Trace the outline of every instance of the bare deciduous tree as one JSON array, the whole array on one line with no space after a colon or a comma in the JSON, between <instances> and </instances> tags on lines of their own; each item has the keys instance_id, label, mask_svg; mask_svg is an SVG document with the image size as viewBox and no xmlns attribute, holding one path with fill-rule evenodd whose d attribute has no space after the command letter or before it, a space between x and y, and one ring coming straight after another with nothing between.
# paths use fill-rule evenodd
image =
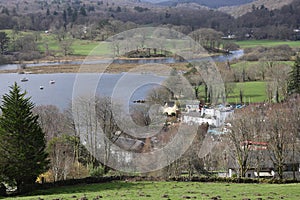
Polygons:
<instances>
[{"instance_id":1,"label":"bare deciduous tree","mask_svg":"<svg viewBox=\"0 0 300 200\"><path fill-rule=\"evenodd\" d=\"M51 162L50 168L52 173L53 173L53 177L54 181L62 180L66 180L69 173L74 162L75 154L73 146L74 144L73 140L71 136L63 135L59 137L54 137L49 141L47 149Z\"/></svg>"},{"instance_id":2,"label":"bare deciduous tree","mask_svg":"<svg viewBox=\"0 0 300 200\"><path fill-rule=\"evenodd\" d=\"M237 162L239 170L239 177L245 177L245 175L250 166L250 162L252 157L251 145L250 141L251 141L255 138L256 132L255 128L260 125L256 118L257 117L255 112L251 111L251 108L247 108L242 110L234 115L233 119L230 120L231 127L228 135L230 142L231 152L229 152L234 158Z\"/></svg>"},{"instance_id":3,"label":"bare deciduous tree","mask_svg":"<svg viewBox=\"0 0 300 200\"><path fill-rule=\"evenodd\" d=\"M287 88L288 72L290 71L290 67L286 65L271 61L269 62L268 62L266 74L268 78L267 87L267 93L269 101L273 101L277 103L278 103L283 99L287 97Z\"/></svg>"},{"instance_id":4,"label":"bare deciduous tree","mask_svg":"<svg viewBox=\"0 0 300 200\"><path fill-rule=\"evenodd\" d=\"M270 106L267 112L267 128L268 126L267 132L269 136L268 147L270 154L271 159L276 169L276 171L280 179L284 178L283 177L284 167L293 156L292 153L295 149L293 149L296 141L296 135L299 134L295 129L295 122L299 125L299 119L296 120L291 114L293 107L292 109L287 106L287 103L280 103L282 104L277 104ZM296 117L298 115L295 112ZM299 112L298 114L299 117Z\"/></svg>"},{"instance_id":5,"label":"bare deciduous tree","mask_svg":"<svg viewBox=\"0 0 300 200\"><path fill-rule=\"evenodd\" d=\"M151 104L158 104L163 105L171 99L173 95L171 91L164 87L157 87L152 90L147 94L146 101L150 103Z\"/></svg>"},{"instance_id":6,"label":"bare deciduous tree","mask_svg":"<svg viewBox=\"0 0 300 200\"><path fill-rule=\"evenodd\" d=\"M108 163L111 158L110 159L111 153L111 146L120 135L116 135L116 131L120 131L118 126L117 125L113 111L113 106L110 98L106 97L102 97L104 98L98 98L96 104L96 117L100 127L104 134L105 138L101 138L103 141L104 147L104 151L106 152L101 152L101 154L103 158L101 160L105 163L101 163L104 165L104 172L107 173L109 169L107 166Z\"/></svg>"},{"instance_id":7,"label":"bare deciduous tree","mask_svg":"<svg viewBox=\"0 0 300 200\"><path fill-rule=\"evenodd\" d=\"M63 134L67 134L72 132L72 131L66 122L67 122L67 118L64 114L60 112L59 108L53 105L47 105L43 106L39 106L35 108L34 112L38 114L39 116L39 121L43 129L46 134L46 140L48 141L54 137L58 137Z\"/></svg>"},{"instance_id":8,"label":"bare deciduous tree","mask_svg":"<svg viewBox=\"0 0 300 200\"><path fill-rule=\"evenodd\" d=\"M67 39L60 41L59 44L61 50L64 56L67 56L73 53L73 50L71 46L72 46L73 40L71 39Z\"/></svg>"}]
</instances>

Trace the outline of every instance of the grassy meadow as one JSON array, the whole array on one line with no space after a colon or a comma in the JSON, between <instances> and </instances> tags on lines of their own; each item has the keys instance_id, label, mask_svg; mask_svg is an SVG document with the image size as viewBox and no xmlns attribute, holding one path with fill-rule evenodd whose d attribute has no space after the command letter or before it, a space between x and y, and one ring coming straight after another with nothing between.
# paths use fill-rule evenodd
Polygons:
<instances>
[{"instance_id":1,"label":"grassy meadow","mask_svg":"<svg viewBox=\"0 0 300 200\"><path fill-rule=\"evenodd\" d=\"M260 46L271 47L282 45L288 45L293 48L300 47L300 41L287 41L269 40L246 40L244 41L236 41L235 43L237 44L243 49L247 48Z\"/></svg>"},{"instance_id":2,"label":"grassy meadow","mask_svg":"<svg viewBox=\"0 0 300 200\"><path fill-rule=\"evenodd\" d=\"M71 47L73 51L72 55L73 54L75 56L88 56L92 51L94 49L97 47L97 51L101 53L105 53L109 52L109 50L103 41L102 43L98 41L84 40L76 39L72 39L72 43ZM42 33L41 35L40 33L41 39L38 43L38 46L41 51L45 51L45 46L47 43L49 50L55 51L58 51L59 49L59 43L58 41L53 34L46 34ZM99 46L97 46L101 43L101 49L99 49Z\"/></svg>"},{"instance_id":3,"label":"grassy meadow","mask_svg":"<svg viewBox=\"0 0 300 200\"><path fill-rule=\"evenodd\" d=\"M228 98L225 100L229 103L240 103L240 90L242 90L243 94L243 99L244 103L252 103L263 102L267 100L266 91L266 84L268 83L261 81L255 81L251 82L243 82L233 83L234 85L233 92L229 94ZM199 89L199 93L201 97L204 97L205 92L204 87L205 86L200 86Z\"/></svg>"},{"instance_id":4,"label":"grassy meadow","mask_svg":"<svg viewBox=\"0 0 300 200\"><path fill-rule=\"evenodd\" d=\"M80 199L85 196L88 199L122 200L138 200L145 199L149 200L170 199L174 200L187 199L196 199L207 200L214 199L231 200L236 199L240 200L245 199L251 199L255 200L260 199L283 199L296 200L300 199L300 195L299 184L287 184L283 185L273 184L254 184L212 183L190 182L167 182L164 181L160 182L116 182L99 184L83 185L60 187L45 190L35 191L28 196L8 198L6 199L34 200L41 199L47 200L58 199Z\"/></svg>"},{"instance_id":5,"label":"grassy meadow","mask_svg":"<svg viewBox=\"0 0 300 200\"><path fill-rule=\"evenodd\" d=\"M228 99L227 97L227 102L234 103L240 103L239 94L240 96L240 90L242 90L243 94L243 101L246 103L251 103L262 102L266 100L267 100L266 91L266 82L258 81L254 81L256 82L240 82L235 84L235 87L233 93L229 95Z\"/></svg>"},{"instance_id":6,"label":"grassy meadow","mask_svg":"<svg viewBox=\"0 0 300 200\"><path fill-rule=\"evenodd\" d=\"M46 45L48 45L48 49L51 51L57 52L59 49L59 42L56 37L55 34L47 34L43 32L27 31L28 32L23 31L19 31L17 35L13 37L13 31L11 30L2 30L7 33L10 38L19 37L31 34L38 38L37 43L38 49L42 52L44 52L46 48ZM74 39L72 39L72 43L71 47L73 51L73 55L76 56L88 56L94 48L98 47L97 51L101 53L107 53L111 50L107 48L109 47L104 43L106 42L88 40ZM101 43L101 46L98 45Z\"/></svg>"}]
</instances>

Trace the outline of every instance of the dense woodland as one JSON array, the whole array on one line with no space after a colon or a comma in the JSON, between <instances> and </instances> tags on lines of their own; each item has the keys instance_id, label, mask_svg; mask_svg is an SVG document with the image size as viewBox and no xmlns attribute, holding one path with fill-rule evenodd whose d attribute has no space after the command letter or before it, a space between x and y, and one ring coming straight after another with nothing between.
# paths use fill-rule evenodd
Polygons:
<instances>
[{"instance_id":1,"label":"dense woodland","mask_svg":"<svg viewBox=\"0 0 300 200\"><path fill-rule=\"evenodd\" d=\"M97 33L111 35L129 29L140 26L165 26L172 27L181 32L187 34L194 30L201 28L212 28L223 33L224 35L233 34L237 36L241 39L246 39L250 37L257 39L295 39L295 34L292 30L299 27L300 13L300 2L296 0L292 3L277 10L269 10L264 5L252 7L252 11L238 18L235 18L219 11L210 9L193 7L164 7L146 6L143 4L116 4L110 1L82 1L78 0L74 1L68 0L64 1L58 0L53 1L37 0L17 2L15 5L11 1L1 4L0 9L0 29L31 30L39 30L39 31L63 29L69 31L76 32L80 31L84 26L86 31L83 38L90 39L95 39Z\"/></svg>"}]
</instances>

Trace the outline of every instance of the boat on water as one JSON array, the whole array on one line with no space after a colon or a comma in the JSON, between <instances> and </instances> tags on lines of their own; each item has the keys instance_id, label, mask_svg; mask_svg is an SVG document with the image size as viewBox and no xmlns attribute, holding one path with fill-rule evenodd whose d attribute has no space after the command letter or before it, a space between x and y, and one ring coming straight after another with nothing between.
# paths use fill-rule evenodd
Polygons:
<instances>
[{"instance_id":1,"label":"boat on water","mask_svg":"<svg viewBox=\"0 0 300 200\"><path fill-rule=\"evenodd\" d=\"M55 84L55 80L50 80L49 83L51 84Z\"/></svg>"},{"instance_id":2,"label":"boat on water","mask_svg":"<svg viewBox=\"0 0 300 200\"><path fill-rule=\"evenodd\" d=\"M27 82L28 80L29 79L25 77L21 79L21 82Z\"/></svg>"},{"instance_id":3,"label":"boat on water","mask_svg":"<svg viewBox=\"0 0 300 200\"><path fill-rule=\"evenodd\" d=\"M42 91L44 88L44 86L41 85L40 88Z\"/></svg>"}]
</instances>

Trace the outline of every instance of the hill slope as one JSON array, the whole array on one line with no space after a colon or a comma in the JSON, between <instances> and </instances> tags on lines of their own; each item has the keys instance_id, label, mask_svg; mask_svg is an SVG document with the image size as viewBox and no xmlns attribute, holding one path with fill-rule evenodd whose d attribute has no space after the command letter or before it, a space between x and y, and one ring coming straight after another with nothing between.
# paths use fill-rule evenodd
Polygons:
<instances>
[{"instance_id":1,"label":"hill slope","mask_svg":"<svg viewBox=\"0 0 300 200\"><path fill-rule=\"evenodd\" d=\"M176 6L177 4L184 3L196 3L200 5L205 6L212 8L217 8L227 6L233 6L240 5L252 2L255 0L167 0L169 1L165 1L158 4L162 5L171 6ZM158 1L156 0L151 0L154 1Z\"/></svg>"},{"instance_id":2,"label":"hill slope","mask_svg":"<svg viewBox=\"0 0 300 200\"><path fill-rule=\"evenodd\" d=\"M294 1L292 0L257 0L250 3L244 5L236 6L232 6L224 7L217 9L220 11L225 12L235 17L239 17L253 10L253 6L258 7L262 6L263 5L270 10L279 9L285 5L287 5Z\"/></svg>"}]
</instances>

